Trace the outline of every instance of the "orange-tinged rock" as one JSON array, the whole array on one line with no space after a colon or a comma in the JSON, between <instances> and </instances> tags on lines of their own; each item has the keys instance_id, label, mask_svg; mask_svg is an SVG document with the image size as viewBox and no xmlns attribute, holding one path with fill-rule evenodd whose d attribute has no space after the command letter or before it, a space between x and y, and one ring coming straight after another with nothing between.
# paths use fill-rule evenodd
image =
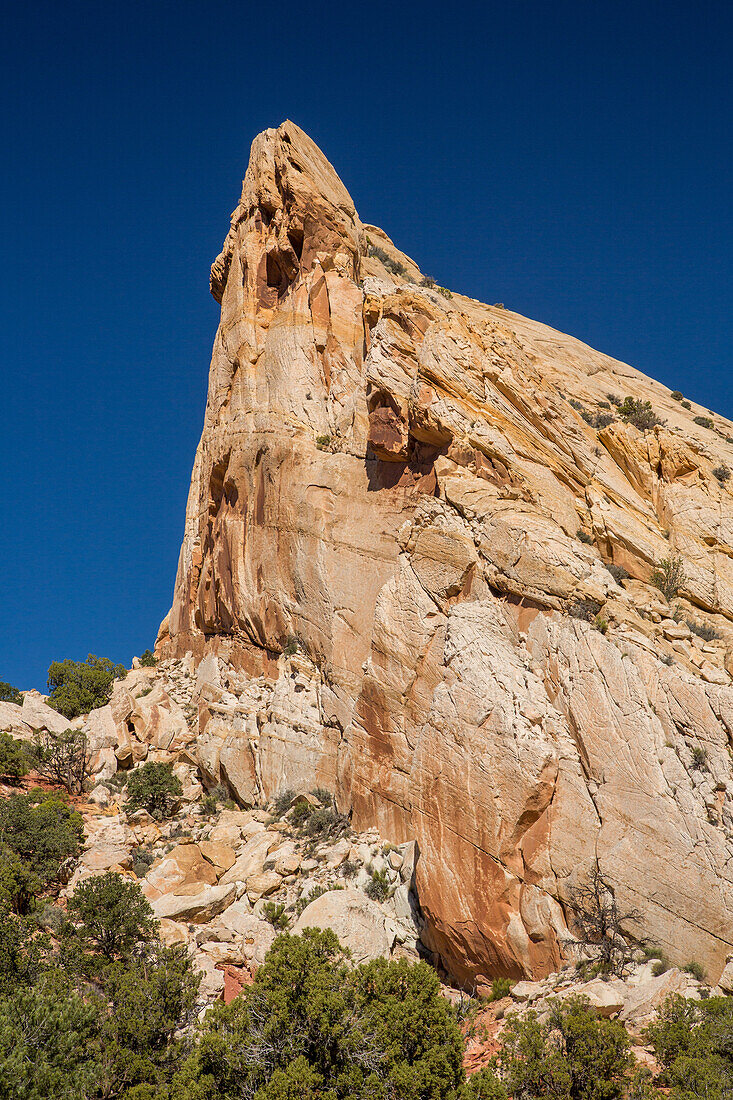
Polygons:
<instances>
[{"instance_id":1,"label":"orange-tinged rock","mask_svg":"<svg viewBox=\"0 0 733 1100\"><path fill-rule=\"evenodd\" d=\"M672 612L648 581L661 558L682 558L681 617L713 617L727 652L733 650L733 496L712 470L733 465L733 425L716 416L713 431L698 425L664 387L633 369L541 324L423 283L420 271L379 228L363 225L333 167L300 129L289 122L256 138L239 203L210 281L222 315L212 358L205 424L194 467L173 603L159 635L159 655L219 657L252 677L233 705L216 688L202 704L197 760L211 781L227 781L247 806L283 791L329 786L358 829L373 826L394 842L417 841L415 884L426 920L423 941L457 978L484 985L492 976L541 976L558 967L566 947L569 890L598 858L622 906L644 913L644 933L681 964L694 957L716 978L733 946L733 777L727 743L733 726L733 691L727 670L693 653L679 633L660 638L659 623ZM613 397L649 400L662 423L643 432L621 419ZM259 841L221 877L233 884L261 872L270 841ZM618 584L605 565L621 566L635 579ZM694 765L693 747L705 748L705 770Z\"/></svg>"}]
</instances>

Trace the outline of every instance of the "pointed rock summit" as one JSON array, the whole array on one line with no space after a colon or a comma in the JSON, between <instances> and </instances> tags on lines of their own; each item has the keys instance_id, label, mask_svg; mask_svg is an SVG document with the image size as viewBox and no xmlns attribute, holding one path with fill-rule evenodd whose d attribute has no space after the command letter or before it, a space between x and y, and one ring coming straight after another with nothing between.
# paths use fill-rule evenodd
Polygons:
<instances>
[{"instance_id":1,"label":"pointed rock summit","mask_svg":"<svg viewBox=\"0 0 733 1100\"><path fill-rule=\"evenodd\" d=\"M363 223L333 167L299 127L288 122L255 138L240 200L210 282L222 312L212 357L205 423L195 461L172 609L158 635L159 656L195 655L203 684L217 658L248 676L248 696L224 726L222 689L214 685L199 710L198 750L214 779L229 774L244 801L262 801L286 788L329 787L358 830L374 826L396 844L416 840L415 890L425 924L423 943L464 983L547 974L572 954L570 891L598 861L622 910L642 914L627 934L652 940L679 964L695 960L716 980L733 948L733 783L730 748L733 719L733 514L728 468L733 466L733 426L633 369L545 326L437 286L379 229ZM269 692L281 702L264 712L257 700Z\"/></svg>"}]
</instances>

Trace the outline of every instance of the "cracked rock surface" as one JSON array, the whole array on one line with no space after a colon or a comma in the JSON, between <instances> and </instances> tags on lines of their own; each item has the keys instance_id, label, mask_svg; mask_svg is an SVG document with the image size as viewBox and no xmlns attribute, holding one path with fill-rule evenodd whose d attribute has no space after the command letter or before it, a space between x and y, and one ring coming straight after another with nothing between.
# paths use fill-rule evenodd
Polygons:
<instances>
[{"instance_id":1,"label":"cracked rock surface","mask_svg":"<svg viewBox=\"0 0 733 1100\"><path fill-rule=\"evenodd\" d=\"M212 357L204 428L195 461L172 609L159 630L158 656L188 662L197 688L189 701L157 688L141 701L113 700L114 720L128 732L113 752L100 724L99 751L111 769L160 752L174 754L190 785L224 783L243 807L256 806L285 788L329 788L358 831L374 828L397 845L416 841L415 888L424 917L423 942L457 979L471 983L497 975L540 978L558 968L565 952L568 891L598 858L624 909L643 913L643 933L680 965L695 959L717 980L733 947L733 815L730 746L733 727L733 499L722 471L733 465L733 425L712 413L712 429L693 422L709 411L681 405L663 385L549 327L434 286L379 228L364 224L330 163L303 132L290 122L256 137L239 202L210 282L222 312ZM670 603L649 581L661 559L681 560L683 579ZM624 397L650 402L659 423L642 431L618 414Z\"/></svg>"}]
</instances>

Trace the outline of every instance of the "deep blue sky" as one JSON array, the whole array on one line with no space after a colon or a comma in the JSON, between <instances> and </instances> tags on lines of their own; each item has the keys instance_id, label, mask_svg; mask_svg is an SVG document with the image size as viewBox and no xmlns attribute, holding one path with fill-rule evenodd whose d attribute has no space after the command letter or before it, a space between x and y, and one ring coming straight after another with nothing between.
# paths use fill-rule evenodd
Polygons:
<instances>
[{"instance_id":1,"label":"deep blue sky","mask_svg":"<svg viewBox=\"0 0 733 1100\"><path fill-rule=\"evenodd\" d=\"M0 680L42 688L50 660L95 652L125 662L151 644L170 603L192 461L203 417L209 356L218 310L208 293L208 271L226 233L254 134L289 117L309 132L341 174L364 220L379 224L440 283L555 325L731 416L733 258L731 57L733 14L730 3L619 2L349 3L97 2L31 3L5 8L0 46L2 98L0 204L3 429L0 438L4 562L0 575Z\"/></svg>"}]
</instances>

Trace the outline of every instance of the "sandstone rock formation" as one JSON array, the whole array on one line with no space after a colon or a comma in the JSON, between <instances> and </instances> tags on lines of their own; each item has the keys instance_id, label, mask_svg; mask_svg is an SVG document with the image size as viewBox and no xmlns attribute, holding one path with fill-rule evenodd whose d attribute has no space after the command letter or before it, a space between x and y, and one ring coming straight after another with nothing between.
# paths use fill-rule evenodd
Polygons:
<instances>
[{"instance_id":1,"label":"sandstone rock formation","mask_svg":"<svg viewBox=\"0 0 733 1100\"><path fill-rule=\"evenodd\" d=\"M288 122L257 137L223 251L212 266L211 290L221 305L202 438L196 455L173 605L158 635L157 654L198 664L198 716L158 720L152 746L137 735L163 700L121 701L116 717L128 728L127 761L148 752L188 759L209 784L223 782L243 806L264 802L284 787L330 787L358 830L373 826L395 843L416 842L415 886L426 924L422 939L456 977L469 983L497 975L540 976L558 967L566 940L569 890L598 858L623 908L642 912L644 933L681 964L696 958L716 981L733 946L733 784L730 755L733 714L733 514L726 472L733 463L733 424L673 399L666 387L546 326L435 287L379 228L363 224L334 169L301 129ZM679 557L685 570L678 599L670 604L649 581L656 562ZM660 422L642 431L618 414L618 399L649 400Z\"/></svg>"}]
</instances>

